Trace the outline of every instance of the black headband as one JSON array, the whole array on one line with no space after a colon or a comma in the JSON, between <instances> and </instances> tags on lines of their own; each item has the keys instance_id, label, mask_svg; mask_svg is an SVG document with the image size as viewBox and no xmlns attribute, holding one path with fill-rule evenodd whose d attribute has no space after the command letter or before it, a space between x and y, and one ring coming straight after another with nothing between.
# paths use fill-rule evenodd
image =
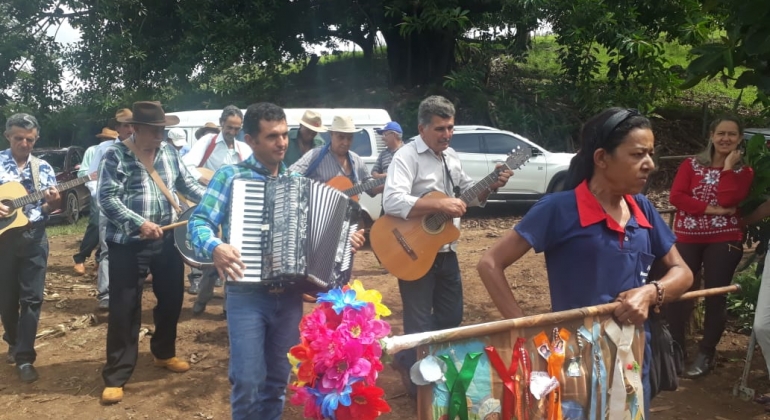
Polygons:
<instances>
[{"instance_id":1,"label":"black headband","mask_svg":"<svg viewBox=\"0 0 770 420\"><path fill-rule=\"evenodd\" d=\"M615 129L621 124L629 118L636 116L640 116L641 114L638 110L634 109L622 109L614 114L606 120L601 129L601 135L599 139L600 144L604 144Z\"/></svg>"}]
</instances>

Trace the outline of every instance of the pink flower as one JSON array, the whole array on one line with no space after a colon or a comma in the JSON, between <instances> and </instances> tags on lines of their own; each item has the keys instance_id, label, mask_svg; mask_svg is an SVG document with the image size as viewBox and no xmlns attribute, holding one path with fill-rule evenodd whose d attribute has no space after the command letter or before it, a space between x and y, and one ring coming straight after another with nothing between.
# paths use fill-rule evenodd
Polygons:
<instances>
[{"instance_id":1,"label":"pink flower","mask_svg":"<svg viewBox=\"0 0 770 420\"><path fill-rule=\"evenodd\" d=\"M375 319L376 316L373 304L367 302L367 305L359 310L355 310L350 308L345 308L342 315L342 322L338 328L347 340L357 340L366 345L374 343L375 341L388 335L390 331L389 324L381 320Z\"/></svg>"},{"instance_id":2,"label":"pink flower","mask_svg":"<svg viewBox=\"0 0 770 420\"><path fill-rule=\"evenodd\" d=\"M303 414L305 418L321 420L324 418L321 412L320 406L317 402L317 396L311 393L312 388L301 386L290 385L290 389L295 392L290 396L290 403L294 405L303 405L304 407Z\"/></svg>"},{"instance_id":3,"label":"pink flower","mask_svg":"<svg viewBox=\"0 0 770 420\"><path fill-rule=\"evenodd\" d=\"M342 320L341 316L337 315L328 303L320 305L310 313L303 317L300 324L300 335L308 341L312 342L317 334L322 334L329 330L333 330L337 328Z\"/></svg>"},{"instance_id":4,"label":"pink flower","mask_svg":"<svg viewBox=\"0 0 770 420\"><path fill-rule=\"evenodd\" d=\"M316 332L312 340L309 339L310 347L314 350L315 354L313 359L315 367L315 372L322 375L330 368L336 365L337 361L343 358L345 353L344 346L346 342L342 337L338 330L331 330L323 329Z\"/></svg>"},{"instance_id":5,"label":"pink flower","mask_svg":"<svg viewBox=\"0 0 770 420\"><path fill-rule=\"evenodd\" d=\"M325 371L321 383L320 389L333 389L342 391L347 384L350 378L362 378L369 375L372 367L371 363L363 357L365 348L361 343L355 340L351 340L344 344L342 357L334 361L333 365Z\"/></svg>"}]
</instances>

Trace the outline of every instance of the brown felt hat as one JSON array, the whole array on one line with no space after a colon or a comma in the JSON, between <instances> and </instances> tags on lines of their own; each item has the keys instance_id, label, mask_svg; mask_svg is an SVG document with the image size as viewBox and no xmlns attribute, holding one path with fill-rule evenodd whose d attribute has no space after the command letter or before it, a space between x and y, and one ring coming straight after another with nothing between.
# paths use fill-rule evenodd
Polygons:
<instances>
[{"instance_id":1,"label":"brown felt hat","mask_svg":"<svg viewBox=\"0 0 770 420\"><path fill-rule=\"evenodd\" d=\"M156 101L140 101L134 103L132 107L132 116L127 118L125 116L116 118L118 122L125 123L146 125L163 127L177 125L180 121L177 116L166 116L160 102Z\"/></svg>"}]
</instances>

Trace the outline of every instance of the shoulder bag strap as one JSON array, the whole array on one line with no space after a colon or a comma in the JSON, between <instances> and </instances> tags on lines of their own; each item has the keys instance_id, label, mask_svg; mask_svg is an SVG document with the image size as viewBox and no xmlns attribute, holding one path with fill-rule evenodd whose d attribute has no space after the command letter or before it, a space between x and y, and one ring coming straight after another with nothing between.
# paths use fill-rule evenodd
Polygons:
<instances>
[{"instance_id":1,"label":"shoulder bag strap","mask_svg":"<svg viewBox=\"0 0 770 420\"><path fill-rule=\"evenodd\" d=\"M40 191L41 187L40 170L40 159L30 154L30 166L33 183L35 192Z\"/></svg>"},{"instance_id":2,"label":"shoulder bag strap","mask_svg":"<svg viewBox=\"0 0 770 420\"><path fill-rule=\"evenodd\" d=\"M151 177L178 215L182 213L181 209L163 181L159 176L155 170L152 162L148 162L144 159L142 159L134 142L129 138L123 141L123 144L127 146L141 162Z\"/></svg>"},{"instance_id":3,"label":"shoulder bag strap","mask_svg":"<svg viewBox=\"0 0 770 420\"><path fill-rule=\"evenodd\" d=\"M198 167L203 167L204 165L210 157L213 152L213 151L216 146L216 140L219 135L220 134L214 134L216 135L212 136L211 140Z\"/></svg>"}]
</instances>

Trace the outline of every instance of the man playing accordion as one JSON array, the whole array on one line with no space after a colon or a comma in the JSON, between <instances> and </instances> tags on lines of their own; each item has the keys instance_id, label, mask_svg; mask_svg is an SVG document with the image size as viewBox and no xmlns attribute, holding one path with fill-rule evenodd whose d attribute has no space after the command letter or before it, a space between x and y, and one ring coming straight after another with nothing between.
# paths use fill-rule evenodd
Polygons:
<instances>
[{"instance_id":1,"label":"man playing accordion","mask_svg":"<svg viewBox=\"0 0 770 420\"><path fill-rule=\"evenodd\" d=\"M299 343L299 323L303 313L301 288L265 286L237 282L244 277L245 267L239 250L229 244L231 221L230 209L234 179L243 179L264 181L284 175L300 176L288 173L282 162L288 145L288 128L284 109L269 103L257 103L248 108L243 120L244 139L254 154L241 164L224 166L215 173L202 200L189 219L188 235L196 252L204 257L212 258L219 275L230 280L226 286L226 305L230 347L229 378L232 385L231 406L233 419L281 419L285 390L290 372L290 365L286 356L292 346ZM363 231L358 231L349 238L354 249L364 244ZM223 239L218 238L216 233L221 225Z\"/></svg>"}]
</instances>

